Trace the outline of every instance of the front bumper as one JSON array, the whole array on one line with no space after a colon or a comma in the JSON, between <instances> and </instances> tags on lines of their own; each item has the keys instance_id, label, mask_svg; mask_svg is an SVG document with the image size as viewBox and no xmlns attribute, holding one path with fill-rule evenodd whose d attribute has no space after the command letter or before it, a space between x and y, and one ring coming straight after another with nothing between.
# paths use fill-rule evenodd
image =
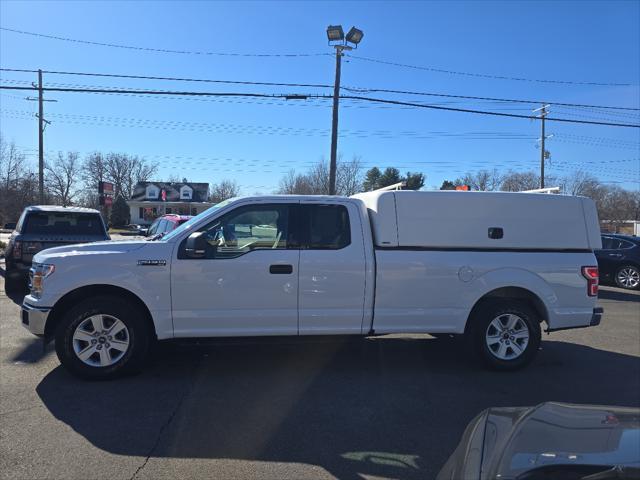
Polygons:
<instances>
[{"instance_id":1,"label":"front bumper","mask_svg":"<svg viewBox=\"0 0 640 480\"><path fill-rule=\"evenodd\" d=\"M23 302L21 313L21 322L23 326L33 334L39 336L44 336L46 322L52 308L35 307Z\"/></svg>"}]
</instances>

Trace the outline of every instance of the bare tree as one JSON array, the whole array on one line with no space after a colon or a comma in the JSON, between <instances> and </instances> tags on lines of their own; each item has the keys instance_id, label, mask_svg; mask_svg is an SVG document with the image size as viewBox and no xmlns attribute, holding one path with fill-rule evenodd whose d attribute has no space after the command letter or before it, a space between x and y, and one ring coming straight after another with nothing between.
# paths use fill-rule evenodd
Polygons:
<instances>
[{"instance_id":1,"label":"bare tree","mask_svg":"<svg viewBox=\"0 0 640 480\"><path fill-rule=\"evenodd\" d=\"M37 177L30 169L24 154L22 154L13 142L7 143L4 138L0 134L0 224L9 221L16 221L25 206L37 203L39 194L38 182Z\"/></svg>"},{"instance_id":2,"label":"bare tree","mask_svg":"<svg viewBox=\"0 0 640 480\"><path fill-rule=\"evenodd\" d=\"M472 190L481 191L492 191L499 190L503 180L497 169L489 170L484 170L484 169L474 173L468 172L462 177L455 181L455 185L468 185Z\"/></svg>"},{"instance_id":3,"label":"bare tree","mask_svg":"<svg viewBox=\"0 0 640 480\"><path fill-rule=\"evenodd\" d=\"M501 187L501 191L508 191L517 192L527 190L537 189L540 184L540 179L539 175L532 171L526 172L516 172L510 171L503 179Z\"/></svg>"},{"instance_id":4,"label":"bare tree","mask_svg":"<svg viewBox=\"0 0 640 480\"><path fill-rule=\"evenodd\" d=\"M295 194L306 195L313 194L313 190L308 177L303 174L298 174L292 169L280 180L280 184L277 193L284 194Z\"/></svg>"},{"instance_id":5,"label":"bare tree","mask_svg":"<svg viewBox=\"0 0 640 480\"><path fill-rule=\"evenodd\" d=\"M281 179L278 193L287 194L318 195L329 195L329 169L327 164L322 158L318 163L314 164L305 174L298 174L292 169L286 176ZM359 157L354 156L351 161L343 162L338 158L336 176L336 193L339 195L349 196L362 191L362 164Z\"/></svg>"},{"instance_id":6,"label":"bare tree","mask_svg":"<svg viewBox=\"0 0 640 480\"><path fill-rule=\"evenodd\" d=\"M145 160L138 157L120 153L111 153L104 155L97 153L93 153L87 160L89 168L86 170L91 170L92 176L89 181L96 186L91 188L97 188L98 181L107 181L114 184L115 195L121 194L125 199L130 198L137 183L141 181L147 181L154 175L158 167L158 163L149 163Z\"/></svg>"},{"instance_id":7,"label":"bare tree","mask_svg":"<svg viewBox=\"0 0 640 480\"><path fill-rule=\"evenodd\" d=\"M143 181L149 181L156 172L158 168L158 163L148 163L147 161L137 157L128 157L128 168L123 193L126 194L126 198L130 198L137 183Z\"/></svg>"},{"instance_id":8,"label":"bare tree","mask_svg":"<svg viewBox=\"0 0 640 480\"><path fill-rule=\"evenodd\" d=\"M7 143L1 135L0 137L0 181L4 190L7 191L12 188L15 188L19 179L25 172L25 155L19 152L14 142Z\"/></svg>"},{"instance_id":9,"label":"bare tree","mask_svg":"<svg viewBox=\"0 0 640 480\"><path fill-rule=\"evenodd\" d=\"M606 194L601 196L596 203L600 220L608 223L616 233L622 225L631 220L635 220L638 213L638 202L637 193L633 193L623 189L618 186L605 186Z\"/></svg>"},{"instance_id":10,"label":"bare tree","mask_svg":"<svg viewBox=\"0 0 640 480\"><path fill-rule=\"evenodd\" d=\"M336 188L339 195L350 196L363 191L363 168L361 157L354 155L350 161L344 162L340 162L337 169Z\"/></svg>"},{"instance_id":11,"label":"bare tree","mask_svg":"<svg viewBox=\"0 0 640 480\"><path fill-rule=\"evenodd\" d=\"M588 196L595 199L594 197L597 196L597 192L602 186L598 180L589 173L582 170L578 170L561 180L562 188L565 194L581 196Z\"/></svg>"},{"instance_id":12,"label":"bare tree","mask_svg":"<svg viewBox=\"0 0 640 480\"><path fill-rule=\"evenodd\" d=\"M218 203L227 199L238 196L240 189L238 185L235 181L229 180L223 180L216 184L212 184L211 188L210 201L214 203Z\"/></svg>"},{"instance_id":13,"label":"bare tree","mask_svg":"<svg viewBox=\"0 0 640 480\"><path fill-rule=\"evenodd\" d=\"M49 191L56 201L64 206L68 206L72 204L74 199L78 194L77 186L80 179L80 163L78 153L74 152L69 152L65 155L59 151L57 158L52 162L47 162L45 165L46 182Z\"/></svg>"}]
</instances>

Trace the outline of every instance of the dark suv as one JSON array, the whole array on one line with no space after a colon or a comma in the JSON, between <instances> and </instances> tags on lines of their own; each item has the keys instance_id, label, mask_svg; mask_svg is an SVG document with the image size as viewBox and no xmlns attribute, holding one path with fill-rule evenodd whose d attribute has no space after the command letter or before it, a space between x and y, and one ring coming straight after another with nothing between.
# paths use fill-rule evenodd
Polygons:
<instances>
[{"instance_id":1,"label":"dark suv","mask_svg":"<svg viewBox=\"0 0 640 480\"><path fill-rule=\"evenodd\" d=\"M602 243L603 249L594 251L598 261L600 278L604 281L614 282L616 286L626 289L640 289L640 238L638 237L614 234L602 234Z\"/></svg>"},{"instance_id":2,"label":"dark suv","mask_svg":"<svg viewBox=\"0 0 640 480\"><path fill-rule=\"evenodd\" d=\"M35 254L45 249L63 245L101 241L110 239L101 216L97 210L83 208L51 206L30 206L24 210L9 240L5 253L6 268L5 287L7 291L16 289L24 286Z\"/></svg>"}]
</instances>

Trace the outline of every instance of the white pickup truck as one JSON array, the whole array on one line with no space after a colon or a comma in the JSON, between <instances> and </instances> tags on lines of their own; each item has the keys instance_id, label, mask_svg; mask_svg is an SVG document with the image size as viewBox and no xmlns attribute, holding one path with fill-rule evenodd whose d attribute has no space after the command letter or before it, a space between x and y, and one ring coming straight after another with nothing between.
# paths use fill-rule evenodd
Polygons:
<instances>
[{"instance_id":1,"label":"white pickup truck","mask_svg":"<svg viewBox=\"0 0 640 480\"><path fill-rule=\"evenodd\" d=\"M598 272L593 250L601 247L595 204L587 198L524 193L406 192L362 193L351 198L320 196L267 196L232 199L218 204L156 241L105 242L52 248L36 254L31 274L31 291L22 304L22 324L34 334L54 340L59 359L72 373L85 378L111 377L140 368L152 341L194 337L292 335L377 335L394 333L465 334L465 345L491 368L516 369L532 360L540 346L542 321L548 331L598 325L603 311L597 307Z\"/></svg>"}]
</instances>

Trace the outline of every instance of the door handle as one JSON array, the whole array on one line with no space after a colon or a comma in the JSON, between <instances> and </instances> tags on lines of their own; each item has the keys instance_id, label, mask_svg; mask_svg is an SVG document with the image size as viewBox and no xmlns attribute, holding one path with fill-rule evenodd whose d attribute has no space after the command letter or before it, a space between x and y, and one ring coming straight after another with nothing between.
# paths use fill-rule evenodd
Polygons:
<instances>
[{"instance_id":1,"label":"door handle","mask_svg":"<svg viewBox=\"0 0 640 480\"><path fill-rule=\"evenodd\" d=\"M608 256L615 257L622 257L623 255L619 253L611 253L607 255L610 255Z\"/></svg>"},{"instance_id":2,"label":"door handle","mask_svg":"<svg viewBox=\"0 0 640 480\"><path fill-rule=\"evenodd\" d=\"M269 272L272 274L292 274L293 270L293 266L292 265L282 264L278 264L274 265L269 266Z\"/></svg>"}]
</instances>

